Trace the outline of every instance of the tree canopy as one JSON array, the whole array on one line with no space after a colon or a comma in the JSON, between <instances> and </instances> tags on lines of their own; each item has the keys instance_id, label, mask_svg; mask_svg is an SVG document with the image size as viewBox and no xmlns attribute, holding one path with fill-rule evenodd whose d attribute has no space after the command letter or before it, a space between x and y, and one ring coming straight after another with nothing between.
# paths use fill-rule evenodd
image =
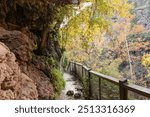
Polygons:
<instances>
[{"instance_id":1,"label":"tree canopy","mask_svg":"<svg viewBox=\"0 0 150 117\"><path fill-rule=\"evenodd\" d=\"M89 55L89 53L93 47L95 51L100 51L100 48L96 48L102 43L99 42L103 41L104 35L106 31L107 33L112 31L112 24L114 20L123 19L129 17L130 17L130 9L131 9L133 5L128 3L128 0L86 0L86 2L81 3L80 6L76 7L73 8L72 16L71 17L66 25L60 29L61 37L61 45L68 50L68 54L69 58L74 59L76 54L76 59L80 57L80 61L83 61L85 57L84 58L85 55ZM80 56L82 55L80 54L81 52L84 56ZM94 44L93 45L93 46L90 45ZM91 5L86 5L89 4Z\"/></svg>"}]
</instances>

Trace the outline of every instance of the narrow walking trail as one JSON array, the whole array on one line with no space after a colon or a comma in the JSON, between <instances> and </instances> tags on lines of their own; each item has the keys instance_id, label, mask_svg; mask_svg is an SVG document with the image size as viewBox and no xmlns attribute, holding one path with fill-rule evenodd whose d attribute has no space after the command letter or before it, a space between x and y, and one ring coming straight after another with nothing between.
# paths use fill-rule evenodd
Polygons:
<instances>
[{"instance_id":1,"label":"narrow walking trail","mask_svg":"<svg viewBox=\"0 0 150 117\"><path fill-rule=\"evenodd\" d=\"M82 91L82 85L80 81L72 75L66 72L65 72L63 76L64 76L64 79L66 83L65 89L63 90L62 91L60 95L59 100L78 100L76 99L80 100L83 100L84 99ZM68 95L67 94L68 91L73 91L74 94L70 96ZM74 96L76 95L79 97Z\"/></svg>"}]
</instances>

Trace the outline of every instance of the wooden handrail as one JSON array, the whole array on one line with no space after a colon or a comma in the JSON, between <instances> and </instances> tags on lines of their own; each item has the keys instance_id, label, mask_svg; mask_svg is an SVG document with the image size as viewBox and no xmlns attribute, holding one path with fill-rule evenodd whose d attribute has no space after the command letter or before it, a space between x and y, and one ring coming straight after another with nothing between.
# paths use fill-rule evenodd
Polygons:
<instances>
[{"instance_id":1,"label":"wooden handrail","mask_svg":"<svg viewBox=\"0 0 150 117\"><path fill-rule=\"evenodd\" d=\"M75 63L77 64L75 65L82 66L82 64L80 63Z\"/></svg>"},{"instance_id":2,"label":"wooden handrail","mask_svg":"<svg viewBox=\"0 0 150 117\"><path fill-rule=\"evenodd\" d=\"M92 69L88 67L84 65L83 64L83 68L88 71Z\"/></svg>"},{"instance_id":3,"label":"wooden handrail","mask_svg":"<svg viewBox=\"0 0 150 117\"><path fill-rule=\"evenodd\" d=\"M115 85L119 85L119 80L110 76L105 75L94 71L90 71L91 74L96 75L96 76L108 81L114 83Z\"/></svg>"},{"instance_id":4,"label":"wooden handrail","mask_svg":"<svg viewBox=\"0 0 150 117\"><path fill-rule=\"evenodd\" d=\"M124 84L124 87L128 90L136 93L146 97L150 98L150 89L140 86L132 84Z\"/></svg>"},{"instance_id":5,"label":"wooden handrail","mask_svg":"<svg viewBox=\"0 0 150 117\"><path fill-rule=\"evenodd\" d=\"M145 97L150 98L150 89L148 88L147 88L140 86L132 84L129 84L127 80L126 79L122 79L120 80L116 78L102 74L91 70L91 68L87 67L87 66L80 63L72 62L71 61L69 65L74 64L76 66L77 65L78 66L82 67L82 76L83 74L83 69L84 69L88 72L89 76L88 74L89 82L89 87L91 87L90 85L91 79L92 77L90 76L94 75L98 77L99 78L99 82L100 82L101 82L101 79L107 80L108 81L120 87L119 88L120 99L126 100L128 97L128 91L131 91ZM75 71L76 73L76 67L75 68L74 72ZM100 87L101 84L99 83L99 88ZM91 89L88 90L90 90L89 92L91 93ZM101 94L101 92L98 93ZM76 74L78 75L77 72Z\"/></svg>"},{"instance_id":6,"label":"wooden handrail","mask_svg":"<svg viewBox=\"0 0 150 117\"><path fill-rule=\"evenodd\" d=\"M67 71L68 71L71 63L70 61L67 67Z\"/></svg>"}]
</instances>

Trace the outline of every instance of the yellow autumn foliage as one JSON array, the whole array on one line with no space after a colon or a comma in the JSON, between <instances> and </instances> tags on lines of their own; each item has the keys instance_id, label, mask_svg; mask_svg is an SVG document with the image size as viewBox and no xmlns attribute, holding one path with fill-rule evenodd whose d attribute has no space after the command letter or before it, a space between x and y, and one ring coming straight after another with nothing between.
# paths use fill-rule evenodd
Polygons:
<instances>
[{"instance_id":1,"label":"yellow autumn foliage","mask_svg":"<svg viewBox=\"0 0 150 117\"><path fill-rule=\"evenodd\" d=\"M144 55L142 59L142 63L148 70L148 76L150 76L150 54L145 54L147 55Z\"/></svg>"}]
</instances>

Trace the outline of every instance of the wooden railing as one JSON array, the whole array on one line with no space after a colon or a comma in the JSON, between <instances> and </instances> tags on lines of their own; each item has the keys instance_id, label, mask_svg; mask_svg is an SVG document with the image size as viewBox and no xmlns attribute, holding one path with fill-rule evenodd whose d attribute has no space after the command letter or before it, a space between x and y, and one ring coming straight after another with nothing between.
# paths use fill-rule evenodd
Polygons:
<instances>
[{"instance_id":1,"label":"wooden railing","mask_svg":"<svg viewBox=\"0 0 150 117\"><path fill-rule=\"evenodd\" d=\"M128 81L127 79L123 79L119 80L119 79L108 76L94 71L86 66L79 63L71 62L70 62L68 66L68 70L71 74L72 73L77 76L82 83L84 88L84 92L85 92L88 99L116 99L125 100L129 99L129 92L130 90L130 94L135 93L141 96L143 96L147 99L150 99L150 90L149 88L145 88L140 86L128 83ZM108 97L110 98L107 98Z\"/></svg>"}]
</instances>

